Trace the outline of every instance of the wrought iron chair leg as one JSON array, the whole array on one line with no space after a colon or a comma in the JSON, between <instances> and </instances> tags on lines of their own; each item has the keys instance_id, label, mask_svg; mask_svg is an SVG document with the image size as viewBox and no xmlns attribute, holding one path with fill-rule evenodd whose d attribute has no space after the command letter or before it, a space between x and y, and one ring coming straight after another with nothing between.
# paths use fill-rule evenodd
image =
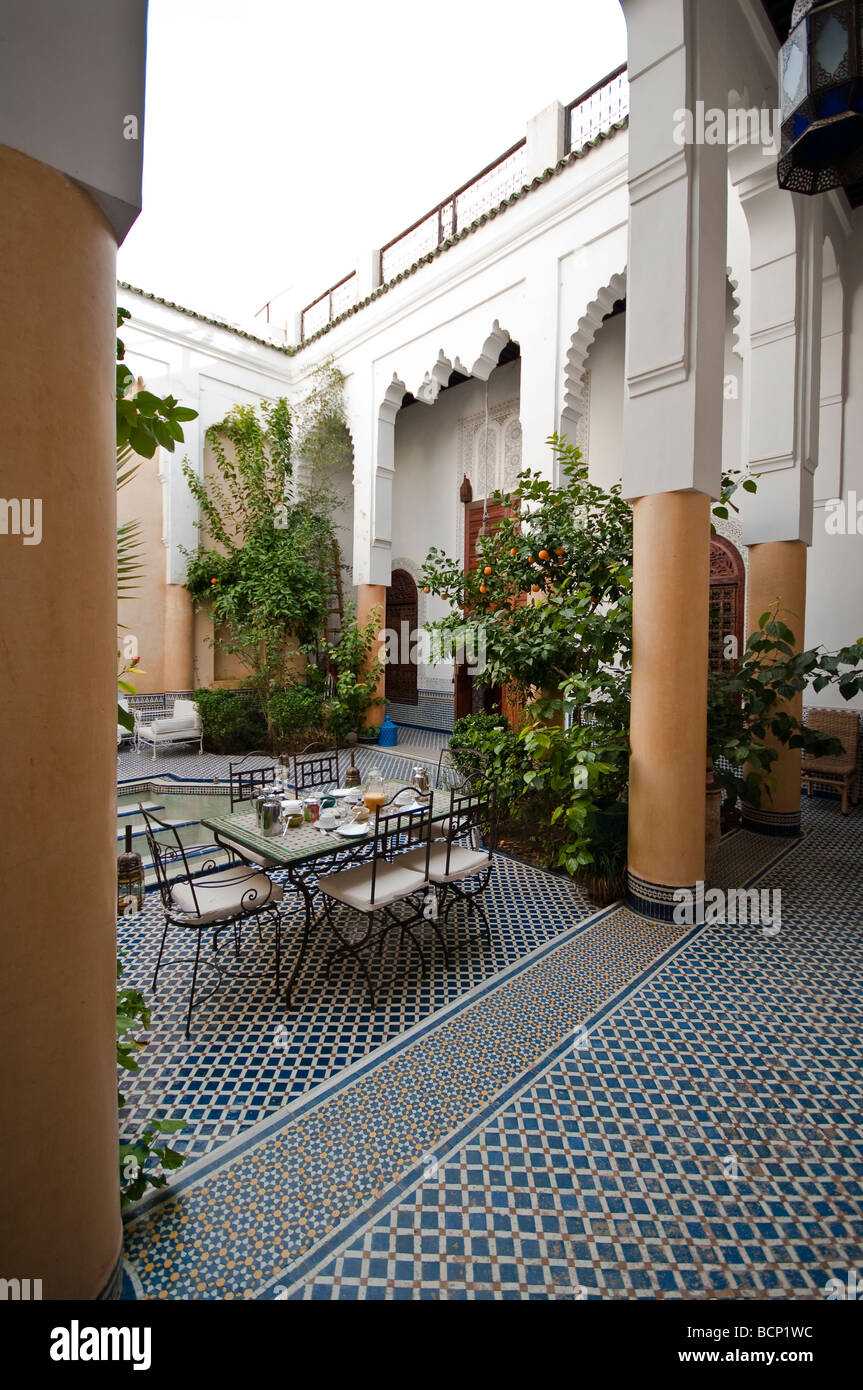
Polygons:
<instances>
[{"instance_id":1,"label":"wrought iron chair leg","mask_svg":"<svg viewBox=\"0 0 863 1390\"><path fill-rule=\"evenodd\" d=\"M156 992L157 979L162 959L169 923L166 921L163 933L151 987L154 993Z\"/></svg>"},{"instance_id":2,"label":"wrought iron chair leg","mask_svg":"<svg viewBox=\"0 0 863 1390\"><path fill-rule=\"evenodd\" d=\"M199 929L197 933L197 940L192 982L191 986L185 1033L186 1040L190 1037L190 1027L194 996L199 961L201 942L203 930Z\"/></svg>"}]
</instances>

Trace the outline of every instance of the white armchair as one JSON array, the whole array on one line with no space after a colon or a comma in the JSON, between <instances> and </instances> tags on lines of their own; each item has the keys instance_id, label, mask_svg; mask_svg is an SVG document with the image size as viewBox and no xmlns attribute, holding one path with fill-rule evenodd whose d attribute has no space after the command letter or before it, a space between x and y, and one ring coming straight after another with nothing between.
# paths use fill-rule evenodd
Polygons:
<instances>
[{"instance_id":1,"label":"white armchair","mask_svg":"<svg viewBox=\"0 0 863 1390\"><path fill-rule=\"evenodd\" d=\"M172 716L167 718L158 718L146 725L136 725L137 750L152 747L152 756L155 761L157 749L183 743L199 742L199 755L203 750L203 730L199 711L194 701L182 699L176 699Z\"/></svg>"},{"instance_id":2,"label":"white armchair","mask_svg":"<svg viewBox=\"0 0 863 1390\"><path fill-rule=\"evenodd\" d=\"M135 741L136 737L135 733L127 729L118 722L117 725L117 748L119 749L125 739L129 739ZM129 713L130 709L128 699L124 696L118 696L118 704L125 712Z\"/></svg>"}]
</instances>

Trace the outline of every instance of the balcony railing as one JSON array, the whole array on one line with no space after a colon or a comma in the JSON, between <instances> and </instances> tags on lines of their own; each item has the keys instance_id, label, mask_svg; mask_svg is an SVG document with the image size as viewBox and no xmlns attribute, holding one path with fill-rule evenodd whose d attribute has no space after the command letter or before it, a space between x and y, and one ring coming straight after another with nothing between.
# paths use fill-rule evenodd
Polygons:
<instances>
[{"instance_id":1,"label":"balcony railing","mask_svg":"<svg viewBox=\"0 0 863 1390\"><path fill-rule=\"evenodd\" d=\"M381 249L381 283L387 283L524 186L527 179L526 162L526 142L523 138ZM565 154L574 153L622 121L629 114L629 85L625 63L566 106ZM303 342L354 305L358 299L356 274L352 273L317 298L302 311L301 333Z\"/></svg>"},{"instance_id":2,"label":"balcony railing","mask_svg":"<svg viewBox=\"0 0 863 1390\"><path fill-rule=\"evenodd\" d=\"M629 114L629 85L626 63L617 69L578 97L566 107L566 154L580 150L599 135L607 132Z\"/></svg>"},{"instance_id":3,"label":"balcony railing","mask_svg":"<svg viewBox=\"0 0 863 1390\"><path fill-rule=\"evenodd\" d=\"M353 306L357 300L357 279L356 272L352 272L326 291L302 310L301 323L301 336L304 341Z\"/></svg>"},{"instance_id":4,"label":"balcony railing","mask_svg":"<svg viewBox=\"0 0 863 1390\"><path fill-rule=\"evenodd\" d=\"M497 206L524 184L525 178L525 160L526 138L522 139L384 247L381 251L381 278L385 284L484 213Z\"/></svg>"}]
</instances>

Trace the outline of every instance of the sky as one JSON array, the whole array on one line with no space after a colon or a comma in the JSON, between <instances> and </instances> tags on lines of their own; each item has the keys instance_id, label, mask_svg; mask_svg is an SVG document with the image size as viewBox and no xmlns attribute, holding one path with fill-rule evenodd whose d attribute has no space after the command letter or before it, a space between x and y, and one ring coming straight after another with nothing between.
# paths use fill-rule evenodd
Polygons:
<instances>
[{"instance_id":1,"label":"sky","mask_svg":"<svg viewBox=\"0 0 863 1390\"><path fill-rule=\"evenodd\" d=\"M144 151L143 210L119 252L118 278L204 313L244 324L269 299L287 290L299 308L353 269L358 256L388 241L525 134L526 121L557 98L566 104L626 58L626 31L619 0L464 0L452 6L407 0L328 0L322 4L284 0L150 0Z\"/></svg>"}]
</instances>

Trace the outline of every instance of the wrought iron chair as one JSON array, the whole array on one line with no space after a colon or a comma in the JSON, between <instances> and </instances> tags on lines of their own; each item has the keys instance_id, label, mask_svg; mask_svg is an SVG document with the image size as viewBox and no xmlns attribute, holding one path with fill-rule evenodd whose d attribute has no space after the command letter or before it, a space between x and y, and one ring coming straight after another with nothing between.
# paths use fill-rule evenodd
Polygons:
<instances>
[{"instance_id":1,"label":"wrought iron chair","mask_svg":"<svg viewBox=\"0 0 863 1390\"><path fill-rule=\"evenodd\" d=\"M859 718L856 712L830 709L810 709L806 717L807 726L839 740L844 750L838 755L818 757L804 753L802 761L802 784L810 797L813 786L839 792L841 800L841 814L848 814L849 802L856 805L859 797L859 775L858 756Z\"/></svg>"},{"instance_id":2,"label":"wrought iron chair","mask_svg":"<svg viewBox=\"0 0 863 1390\"><path fill-rule=\"evenodd\" d=\"M490 755L478 749L462 748L457 750L458 763L452 760L452 755L449 748L442 748L439 755L435 785L436 789L455 786L463 788L480 782L484 776L490 760ZM444 781L445 769L451 774L449 780Z\"/></svg>"},{"instance_id":3,"label":"wrought iron chair","mask_svg":"<svg viewBox=\"0 0 863 1390\"><path fill-rule=\"evenodd\" d=\"M319 787L334 785L340 786L339 751L322 743L311 743L293 758L293 785L297 796L301 796L303 792Z\"/></svg>"},{"instance_id":4,"label":"wrought iron chair","mask_svg":"<svg viewBox=\"0 0 863 1390\"><path fill-rule=\"evenodd\" d=\"M486 781L480 791L472 787L451 789L449 815L443 823L443 837L432 842L425 864L427 876L436 891L444 922L450 912L461 902L483 921L487 941L491 944L490 923L480 900L489 885L493 864L493 850L497 817L495 781ZM404 856L404 864L417 868L422 867L418 851L412 851Z\"/></svg>"},{"instance_id":5,"label":"wrought iron chair","mask_svg":"<svg viewBox=\"0 0 863 1390\"><path fill-rule=\"evenodd\" d=\"M272 755L260 750L254 750L238 761L233 761L228 764L229 776L230 808L232 813L237 804L249 800L262 788L275 782L277 770ZM257 760L255 765L247 766L252 760Z\"/></svg>"},{"instance_id":6,"label":"wrought iron chair","mask_svg":"<svg viewBox=\"0 0 863 1390\"><path fill-rule=\"evenodd\" d=\"M394 793L384 807L376 807L371 858L365 863L321 877L318 884L327 921L337 941L327 971L328 977L336 960L345 956L357 961L365 978L371 1005L375 1006L375 992L364 952L382 954L386 935L397 930L402 943L406 935L419 955L423 976L426 972L425 955L414 928L429 920L448 964L446 944L437 921L436 897L429 895L428 863L431 850L432 805L412 810L400 809L395 800L403 792L412 792L407 786ZM349 913L358 914L362 924L358 933L351 934ZM336 907L348 909L347 921L339 920Z\"/></svg>"},{"instance_id":7,"label":"wrought iron chair","mask_svg":"<svg viewBox=\"0 0 863 1390\"><path fill-rule=\"evenodd\" d=\"M239 957L241 926L247 919L256 919L261 940L261 918L267 918L275 927L276 991L280 983L281 920L279 912L284 890L256 865L239 853L240 865L231 861L231 851L220 845L204 846L214 852L195 873L190 870L185 850L176 827L160 820L139 803L163 907L165 923L152 983L155 994L168 929L171 925L197 933L193 973L184 1036L189 1037L203 935L212 933L212 964L218 977L217 983L205 998L211 997L221 982L223 973L216 958L219 947L218 938L227 928L234 928L234 955ZM222 850L229 860L228 868L220 868L215 856ZM171 843L163 843L157 837L160 833L171 837ZM172 877L170 872L181 865L183 870Z\"/></svg>"},{"instance_id":8,"label":"wrought iron chair","mask_svg":"<svg viewBox=\"0 0 863 1390\"><path fill-rule=\"evenodd\" d=\"M252 799L258 791L275 783L278 770L273 761L272 755L260 750L254 750L238 761L228 762L230 807L232 814L236 806ZM227 833L221 831L217 843L226 845L232 852L266 869L277 867L277 861L258 851L250 850L232 839Z\"/></svg>"}]
</instances>

